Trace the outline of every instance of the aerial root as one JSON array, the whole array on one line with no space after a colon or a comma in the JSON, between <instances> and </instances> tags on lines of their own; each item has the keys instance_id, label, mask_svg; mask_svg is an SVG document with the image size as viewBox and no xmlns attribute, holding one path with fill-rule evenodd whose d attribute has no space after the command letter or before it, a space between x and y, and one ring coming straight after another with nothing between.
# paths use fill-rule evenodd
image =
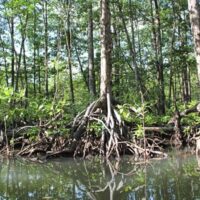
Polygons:
<instances>
[{"instance_id":1,"label":"aerial root","mask_svg":"<svg viewBox=\"0 0 200 200\"><path fill-rule=\"evenodd\" d=\"M127 153L131 153L135 156L142 157L166 157L167 155L161 151L163 151L162 144L167 141L158 137L147 137L140 139L136 138L135 140L128 139L128 134L125 130L125 125L119 114L112 104L109 96L107 96L106 100L99 99L90 104L84 113L78 115L74 120L72 129L75 133L73 135L75 139L75 147L74 156L81 155L85 157L89 154L95 149L95 154L102 155L107 158L114 156L119 158L121 154ZM91 125L89 124L95 121L102 125L102 132L100 138L96 137L92 137L90 131L86 128Z\"/></svg>"},{"instance_id":2,"label":"aerial root","mask_svg":"<svg viewBox=\"0 0 200 200\"><path fill-rule=\"evenodd\" d=\"M89 105L86 110L76 116L71 124L72 136L71 138L66 138L59 136L52 137L45 134L45 129L40 128L40 137L38 134L38 141L34 142L24 137L19 141L15 140L21 149L17 153L17 155L31 157L41 153L39 152L45 153L49 156L57 156L65 154L76 157L77 156L81 156L85 158L90 155L101 155L106 158L110 158L112 156L119 158L123 154L131 154L137 157L142 157L146 158L153 157L166 157L166 154L162 152L166 146L170 144L170 135L166 134L164 138L159 133L159 131L164 131L163 127L159 129L154 127L144 127L147 133L151 132L151 134L146 134L144 138L139 138L133 135L128 135L128 130L125 125L118 112L111 103L110 97L108 96L105 98L100 98ZM90 127L94 121L101 125L101 132L96 133L95 130Z\"/></svg>"},{"instance_id":3,"label":"aerial root","mask_svg":"<svg viewBox=\"0 0 200 200\"><path fill-rule=\"evenodd\" d=\"M78 152L78 149L82 148L83 150L83 156L85 156L88 151L88 149L92 147L92 145L90 141L84 141L80 139L82 138L88 138L86 137L90 134L87 130L88 125L89 127L90 122L96 121L102 125L102 132L100 141L98 144L99 154L104 156L108 159L111 155L115 155L116 157L120 157L119 146L119 142L122 138L123 134L123 127L124 125L119 114L118 113L113 107L111 103L110 97L108 94L106 100L102 98L98 99L98 100L91 103L85 111L84 113L77 115L73 123L72 129L73 133L73 137L76 139L77 143L74 156L76 156ZM78 142L80 141L85 144L83 146Z\"/></svg>"}]
</instances>

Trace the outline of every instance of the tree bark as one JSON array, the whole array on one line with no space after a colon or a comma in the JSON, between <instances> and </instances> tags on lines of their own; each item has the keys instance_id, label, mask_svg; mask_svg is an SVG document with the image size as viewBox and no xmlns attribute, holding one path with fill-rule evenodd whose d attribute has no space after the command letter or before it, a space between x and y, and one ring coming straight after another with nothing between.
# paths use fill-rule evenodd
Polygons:
<instances>
[{"instance_id":1,"label":"tree bark","mask_svg":"<svg viewBox=\"0 0 200 200\"><path fill-rule=\"evenodd\" d=\"M2 48L3 54L4 65L5 73L5 79L6 85L8 88L9 84L8 69L8 66L6 53L3 41L1 37L1 34L0 36L0 43Z\"/></svg>"},{"instance_id":2,"label":"tree bark","mask_svg":"<svg viewBox=\"0 0 200 200\"><path fill-rule=\"evenodd\" d=\"M190 19L191 25L193 36L195 50L196 56L197 69L198 75L198 82L200 87L200 4L198 0L188 0L188 7L190 15Z\"/></svg>"},{"instance_id":3,"label":"tree bark","mask_svg":"<svg viewBox=\"0 0 200 200\"><path fill-rule=\"evenodd\" d=\"M22 26L21 37L21 42L19 55L17 61L16 77L15 91L18 92L19 88L19 79L20 73L21 63L23 52L23 48L25 44L26 36L26 32L28 20L28 13L27 13L25 18L25 22L23 24L23 20L24 19L20 18L20 25ZM17 53L15 50L16 57L17 59Z\"/></svg>"},{"instance_id":4,"label":"tree bark","mask_svg":"<svg viewBox=\"0 0 200 200\"><path fill-rule=\"evenodd\" d=\"M104 98L108 97L107 96L107 94L111 95L111 59L112 43L111 32L110 28L111 22L110 17L109 0L101 0L101 75L100 92L100 96Z\"/></svg>"},{"instance_id":5,"label":"tree bark","mask_svg":"<svg viewBox=\"0 0 200 200\"><path fill-rule=\"evenodd\" d=\"M26 56L26 52L25 45L23 45L23 60L24 70L24 74L25 78L24 76L25 80L25 97L28 98L28 92L29 94L28 87L28 76L27 67Z\"/></svg>"},{"instance_id":6,"label":"tree bark","mask_svg":"<svg viewBox=\"0 0 200 200\"><path fill-rule=\"evenodd\" d=\"M73 82L72 68L71 59L72 58L71 51L71 31L70 14L70 10L71 4L70 0L67 0L67 23L66 40L68 61L69 73L69 81L70 91L71 101L73 105L75 101L74 91Z\"/></svg>"},{"instance_id":7,"label":"tree bark","mask_svg":"<svg viewBox=\"0 0 200 200\"><path fill-rule=\"evenodd\" d=\"M40 95L41 93L41 67L39 62L38 69L38 89ZM38 47L37 52L37 57L40 58L40 50Z\"/></svg>"},{"instance_id":8,"label":"tree bark","mask_svg":"<svg viewBox=\"0 0 200 200\"><path fill-rule=\"evenodd\" d=\"M14 17L11 17L10 27L11 41L11 84L14 89L15 75L15 53L14 38Z\"/></svg>"},{"instance_id":9,"label":"tree bark","mask_svg":"<svg viewBox=\"0 0 200 200\"><path fill-rule=\"evenodd\" d=\"M113 21L112 25L113 27L113 53L114 59L113 72L114 78L113 83L114 81L115 90L114 92L115 98L119 98L120 94L120 74L121 70L120 65L118 61L121 59L120 48L120 35L119 31L120 31L117 27L117 22L118 18L116 17L116 13L115 4L113 7Z\"/></svg>"},{"instance_id":10,"label":"tree bark","mask_svg":"<svg viewBox=\"0 0 200 200\"><path fill-rule=\"evenodd\" d=\"M158 113L161 114L165 114L165 99L164 84L163 65L162 46L161 29L159 5L157 0L150 0L151 8L152 27L153 37L153 44L155 52L155 63L157 70L158 88ZM155 9L155 13L154 15L153 7L153 3L154 2Z\"/></svg>"},{"instance_id":11,"label":"tree bark","mask_svg":"<svg viewBox=\"0 0 200 200\"><path fill-rule=\"evenodd\" d=\"M36 96L36 8L34 8L34 20L33 24L34 22L33 29L33 78L34 76L33 80L34 96Z\"/></svg>"},{"instance_id":12,"label":"tree bark","mask_svg":"<svg viewBox=\"0 0 200 200\"><path fill-rule=\"evenodd\" d=\"M43 15L44 19L45 37L45 43L44 47L45 51L45 58L44 62L45 68L45 95L47 96L49 95L49 91L48 76L48 11L47 6L48 8L47 0L45 0L44 5L44 17Z\"/></svg>"},{"instance_id":13,"label":"tree bark","mask_svg":"<svg viewBox=\"0 0 200 200\"><path fill-rule=\"evenodd\" d=\"M87 77L86 74L86 73L83 68L83 65L80 58L77 46L75 45L77 45L74 41L74 46L76 54L77 59L79 64L80 69L83 79L88 90L89 91L88 75Z\"/></svg>"},{"instance_id":14,"label":"tree bark","mask_svg":"<svg viewBox=\"0 0 200 200\"><path fill-rule=\"evenodd\" d=\"M111 95L111 79L112 75L111 74L112 70L111 61L112 43L111 32L110 27L111 29L111 20L109 4L111 2L108 0L101 0L101 16L100 20L101 36L100 34L101 40L101 67L100 98L97 100L92 102L87 108L83 115L81 114L76 117L73 123L72 128L73 136L78 142L85 133L90 134L90 131L87 131L86 127L88 127L90 121L96 121L101 123L103 127L102 133L101 135L99 153L107 157L108 158L113 152L115 156L119 158L120 157L119 150L119 141L122 137L126 138L127 136L126 132L124 128L124 124L119 114L113 107ZM77 145L77 141L72 146L72 150ZM98 116L102 118L102 114L104 115L103 119L99 119ZM77 154L77 146L76 148L75 155Z\"/></svg>"},{"instance_id":15,"label":"tree bark","mask_svg":"<svg viewBox=\"0 0 200 200\"><path fill-rule=\"evenodd\" d=\"M175 36L176 28L176 24L177 26L176 19L176 15L175 4L175 0L172 0L171 3L172 3L173 17L173 26L171 36L170 46L171 44L170 51L170 59L169 57L170 63L169 80L169 86L168 103L168 107L170 108L172 100L172 95L174 99L174 92L173 94L174 88L174 55L173 57L174 51Z\"/></svg>"},{"instance_id":16,"label":"tree bark","mask_svg":"<svg viewBox=\"0 0 200 200\"><path fill-rule=\"evenodd\" d=\"M143 93L144 93L143 88L141 85L141 81L139 73L138 66L136 60L136 54L135 45L134 28L132 23L133 17L132 11L130 8L131 22L131 26L132 40L131 40L126 23L125 18L123 13L121 4L120 4L119 0L117 1L120 15L123 25L126 36L129 49L130 53L130 55L132 59L131 61L132 61L131 65L133 70L134 70L135 74L135 80L137 88L137 90L142 92ZM129 2L129 6L131 4L130 0Z\"/></svg>"},{"instance_id":17,"label":"tree bark","mask_svg":"<svg viewBox=\"0 0 200 200\"><path fill-rule=\"evenodd\" d=\"M94 55L93 38L93 10L92 1L89 5L88 12L88 61L89 77L89 91L92 98L94 98L95 95L96 97L96 90L95 79L94 62Z\"/></svg>"},{"instance_id":18,"label":"tree bark","mask_svg":"<svg viewBox=\"0 0 200 200\"><path fill-rule=\"evenodd\" d=\"M132 65L135 66L135 72L136 86L138 91L142 92L143 95L145 91L144 92L142 85L141 78L138 67L137 61L136 59L137 55L135 41L135 33L134 20L133 9L132 0L129 0L129 10L130 16L131 32L131 44L132 48L131 52L132 56Z\"/></svg>"}]
</instances>

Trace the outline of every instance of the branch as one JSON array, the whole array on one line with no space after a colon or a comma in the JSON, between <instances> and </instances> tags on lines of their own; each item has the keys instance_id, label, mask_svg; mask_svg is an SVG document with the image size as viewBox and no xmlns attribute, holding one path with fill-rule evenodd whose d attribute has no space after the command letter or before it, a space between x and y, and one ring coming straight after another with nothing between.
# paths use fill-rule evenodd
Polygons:
<instances>
[{"instance_id":1,"label":"branch","mask_svg":"<svg viewBox=\"0 0 200 200\"><path fill-rule=\"evenodd\" d=\"M187 109L183 111L180 113L180 117L183 117L191 113L200 112L200 102L198 103L193 107L189 109Z\"/></svg>"}]
</instances>

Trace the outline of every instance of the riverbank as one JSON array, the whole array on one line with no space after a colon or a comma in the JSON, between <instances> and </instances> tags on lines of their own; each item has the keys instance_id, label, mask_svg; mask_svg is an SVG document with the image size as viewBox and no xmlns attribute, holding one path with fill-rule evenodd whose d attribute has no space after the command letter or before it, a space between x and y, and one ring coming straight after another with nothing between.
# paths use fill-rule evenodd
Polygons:
<instances>
[{"instance_id":1,"label":"riverbank","mask_svg":"<svg viewBox=\"0 0 200 200\"><path fill-rule=\"evenodd\" d=\"M19 136L13 139L11 138L9 143L4 142L4 143L1 147L1 154L8 156L18 156L25 157L32 160L39 161L45 161L49 159L62 156L63 157L81 157L87 159L92 157L101 155L102 157L101 150L101 138L96 136L92 134L82 138L78 141L68 137L56 135L52 136L47 136L43 133L38 135L34 140L23 132L23 136ZM171 132L172 127L167 129L162 128L160 127L155 130L155 127L146 127L145 133L145 137L129 137L129 140L119 141L118 148L119 152L121 156L126 155L133 155L137 159L164 158L168 156L167 153L171 148L177 149L181 149L186 147L190 149L194 152L196 144L196 138L198 137L198 133L195 132L185 135L183 133L180 141L182 143L175 143L174 136ZM110 157L118 157L114 152Z\"/></svg>"},{"instance_id":2,"label":"riverbank","mask_svg":"<svg viewBox=\"0 0 200 200\"><path fill-rule=\"evenodd\" d=\"M67 157L80 157L87 158L93 156L102 156L107 158L111 156L119 159L120 156L127 154L132 155L136 158L145 159L156 157L162 158L163 157L167 157L167 151L172 148L180 149L185 147L194 149L199 139L199 127L198 123L194 123L194 125L185 125L184 119L192 114L194 119L194 114L198 116L199 108L199 103L194 106L180 112L176 111L173 116L169 119L167 124L163 124L160 126L153 124L153 126L145 126L146 122L141 126L126 120L123 121L123 135L120 135L120 126L119 130L115 130L117 141L110 144L108 138L111 137L109 130L107 131L106 126L102 119L90 121L89 126L82 129L84 134L78 139L74 138L73 122L68 124L64 127L64 131L68 130L68 134L63 134L63 124L62 127L62 131L57 124L64 121L62 113L57 113L54 117L47 121L42 123L40 122L33 122L37 125L30 125L20 126L14 129L5 128L1 130L0 142L1 154L26 157L31 159L40 160L45 160L54 157L64 156ZM102 148L102 136L105 135L105 141ZM81 115L75 118L76 122ZM109 146L109 152L106 150ZM200 146L196 148L199 150Z\"/></svg>"}]
</instances>

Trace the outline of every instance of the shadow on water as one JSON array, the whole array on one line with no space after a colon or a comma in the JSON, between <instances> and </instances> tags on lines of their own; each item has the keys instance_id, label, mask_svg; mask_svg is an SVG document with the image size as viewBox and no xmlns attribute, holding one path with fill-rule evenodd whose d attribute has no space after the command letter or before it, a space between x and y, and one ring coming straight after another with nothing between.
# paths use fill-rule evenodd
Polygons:
<instances>
[{"instance_id":1,"label":"shadow on water","mask_svg":"<svg viewBox=\"0 0 200 200\"><path fill-rule=\"evenodd\" d=\"M96 158L89 161L84 161L80 160L76 161L72 160L54 160L44 164L31 163L23 160L0 160L0 200L7 199L62 199L73 200L77 199L110 200L121 200L125 199L130 200L142 200L147 199L151 200L158 199L168 200L172 199L177 200L200 199L200 192L199 188L200 184L200 173L198 170L200 166L200 157L196 157L188 154L176 154L167 159L158 161L152 161L146 165L133 162L130 157L123 158L120 162L114 161L110 161L106 163Z\"/></svg>"}]
</instances>

